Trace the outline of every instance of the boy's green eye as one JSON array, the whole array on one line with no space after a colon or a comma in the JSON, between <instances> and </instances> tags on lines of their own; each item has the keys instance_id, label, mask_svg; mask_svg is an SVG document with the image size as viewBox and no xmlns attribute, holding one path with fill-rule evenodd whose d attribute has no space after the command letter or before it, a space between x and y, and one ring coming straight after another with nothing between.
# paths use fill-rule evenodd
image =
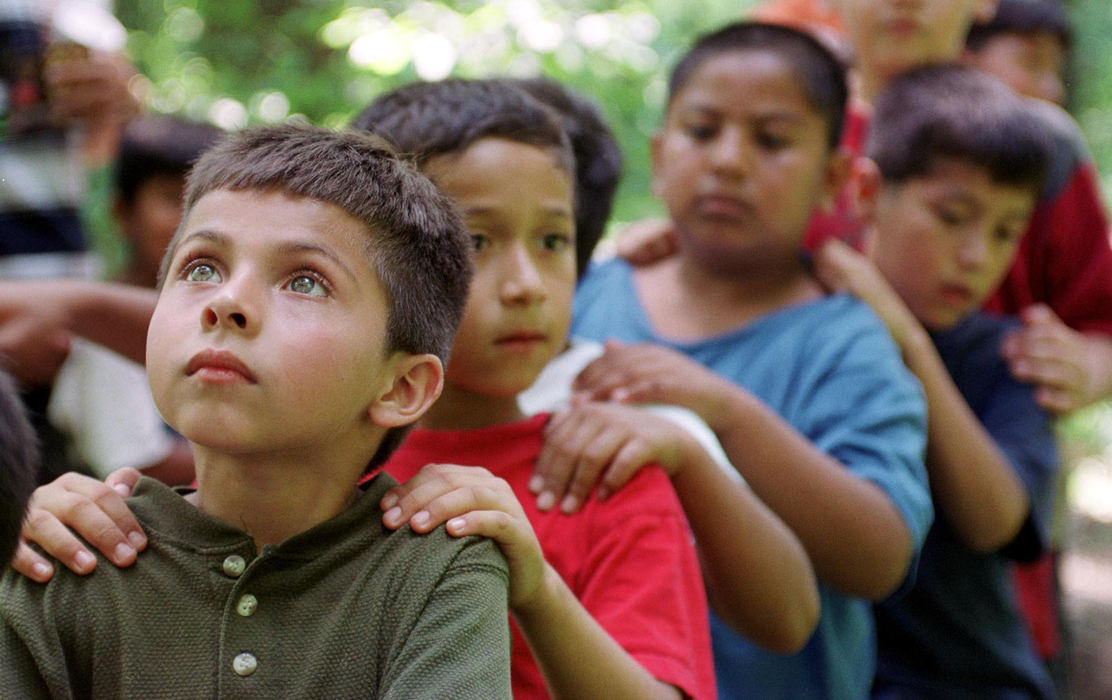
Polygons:
<instances>
[{"instance_id":1,"label":"boy's green eye","mask_svg":"<svg viewBox=\"0 0 1112 700\"><path fill-rule=\"evenodd\" d=\"M213 266L205 263L200 263L189 268L186 272L185 279L192 282L213 282L220 281L219 275Z\"/></svg>"},{"instance_id":2,"label":"boy's green eye","mask_svg":"<svg viewBox=\"0 0 1112 700\"><path fill-rule=\"evenodd\" d=\"M487 236L480 234L472 234L471 238L474 252L477 252L485 249L490 245L490 241Z\"/></svg>"},{"instance_id":3,"label":"boy's green eye","mask_svg":"<svg viewBox=\"0 0 1112 700\"><path fill-rule=\"evenodd\" d=\"M289 289L295 293L313 296L326 296L326 291L321 283L316 279L309 275L299 275L291 280L289 284Z\"/></svg>"}]
</instances>

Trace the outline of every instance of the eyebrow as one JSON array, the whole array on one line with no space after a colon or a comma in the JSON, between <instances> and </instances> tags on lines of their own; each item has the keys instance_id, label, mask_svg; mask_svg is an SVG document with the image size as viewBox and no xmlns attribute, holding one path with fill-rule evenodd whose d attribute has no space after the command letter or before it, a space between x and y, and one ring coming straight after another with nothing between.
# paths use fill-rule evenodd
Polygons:
<instances>
[{"instance_id":1,"label":"eyebrow","mask_svg":"<svg viewBox=\"0 0 1112 700\"><path fill-rule=\"evenodd\" d=\"M465 216L480 215L497 215L499 212L498 207L480 206L464 208L461 213ZM574 215L571 209L563 206L548 206L543 208L546 215L570 219L574 219Z\"/></svg>"},{"instance_id":2,"label":"eyebrow","mask_svg":"<svg viewBox=\"0 0 1112 700\"><path fill-rule=\"evenodd\" d=\"M805 122L805 117L796 111L784 110L776 110L750 115L749 118L760 123L775 122L786 122L792 124L799 124ZM721 118L723 111L717 107L704 103L696 103L680 107L680 113L688 115L695 114L699 116L704 116L716 118Z\"/></svg>"}]
</instances>

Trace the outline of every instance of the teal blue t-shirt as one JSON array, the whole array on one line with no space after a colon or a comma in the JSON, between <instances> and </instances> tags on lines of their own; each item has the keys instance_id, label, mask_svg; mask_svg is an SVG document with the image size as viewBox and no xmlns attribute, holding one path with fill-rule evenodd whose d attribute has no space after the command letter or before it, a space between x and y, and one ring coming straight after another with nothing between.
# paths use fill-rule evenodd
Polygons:
<instances>
[{"instance_id":1,"label":"teal blue t-shirt","mask_svg":"<svg viewBox=\"0 0 1112 700\"><path fill-rule=\"evenodd\" d=\"M878 485L902 515L918 552L934 516L923 461L926 438L926 405L919 383L903 364L899 353L881 321L862 303L846 295L836 295L775 311L736 330L693 342L673 342L656 335L638 299L629 264L616 260L594 265L577 289L572 334L591 339L654 343L673 348L742 386L768 405L811 442L860 477ZM768 653L737 634L712 614L711 624L718 689L721 697L800 698L860 698L868 696L876 661L875 629L870 602L820 586L822 611L817 630L802 651L790 656Z\"/></svg>"}]
</instances>

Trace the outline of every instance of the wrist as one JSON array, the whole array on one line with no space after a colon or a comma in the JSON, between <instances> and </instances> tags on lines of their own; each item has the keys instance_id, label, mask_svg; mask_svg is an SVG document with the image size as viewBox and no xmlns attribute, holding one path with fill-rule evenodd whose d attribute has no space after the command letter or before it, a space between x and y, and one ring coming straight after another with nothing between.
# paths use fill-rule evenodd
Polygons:
<instances>
[{"instance_id":1,"label":"wrist","mask_svg":"<svg viewBox=\"0 0 1112 700\"><path fill-rule=\"evenodd\" d=\"M512 602L510 606L511 611L520 624L524 627L544 621L556 606L562 592L567 590L566 585L558 573L547 561L543 561L543 567L536 586L532 592L519 599Z\"/></svg>"}]
</instances>

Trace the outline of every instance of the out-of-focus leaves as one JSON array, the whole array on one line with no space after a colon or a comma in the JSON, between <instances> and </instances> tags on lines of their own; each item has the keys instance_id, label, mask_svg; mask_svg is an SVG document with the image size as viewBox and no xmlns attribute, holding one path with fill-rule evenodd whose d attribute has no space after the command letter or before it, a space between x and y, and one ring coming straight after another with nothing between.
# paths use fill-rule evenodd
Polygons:
<instances>
[{"instance_id":1,"label":"out-of-focus leaves","mask_svg":"<svg viewBox=\"0 0 1112 700\"><path fill-rule=\"evenodd\" d=\"M696 3L655 0L556 2L552 0L504 0L464 2L332 0L116 0L117 14L130 31L129 50L141 71L151 80L151 107L232 126L271 122L282 110L328 126L342 126L376 94L413 79L454 75L467 77L543 74L569 85L598 102L621 142L627 162L615 209L615 220L632 220L659 211L649 193L648 138L660 119L664 77L675 59L697 34L738 18L755 0L714 0Z\"/></svg>"}]
</instances>

